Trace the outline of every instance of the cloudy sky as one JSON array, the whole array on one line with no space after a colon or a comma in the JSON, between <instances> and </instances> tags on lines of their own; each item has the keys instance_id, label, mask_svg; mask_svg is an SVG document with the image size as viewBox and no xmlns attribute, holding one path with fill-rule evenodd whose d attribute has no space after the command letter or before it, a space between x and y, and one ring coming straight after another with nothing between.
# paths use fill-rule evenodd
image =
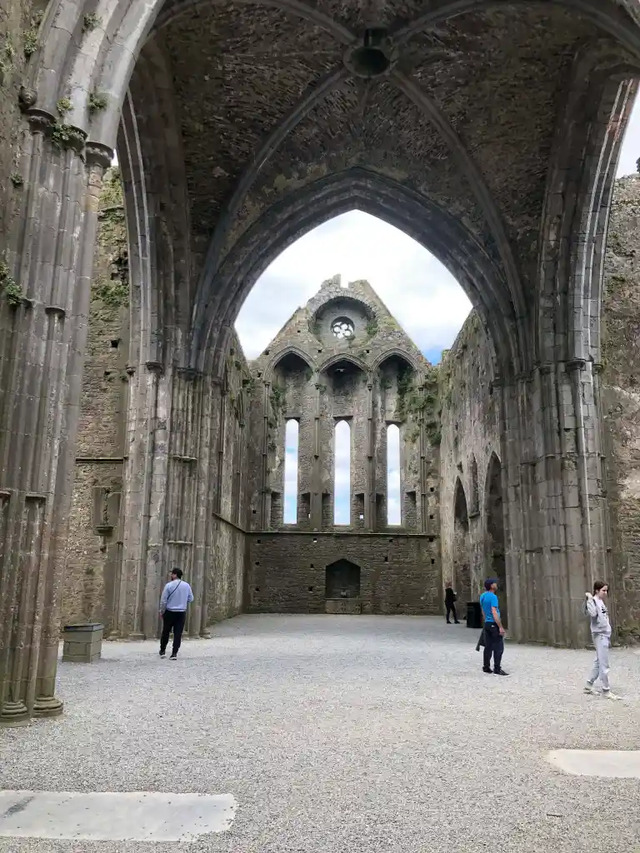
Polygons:
<instances>
[{"instance_id":1,"label":"cloudy sky","mask_svg":"<svg viewBox=\"0 0 640 853\"><path fill-rule=\"evenodd\" d=\"M400 323L430 361L438 363L442 350L450 347L470 310L470 302L456 281L434 256L398 229L368 214L355 210L335 218L312 230L283 252L261 276L241 309L235 325L247 358L254 358L264 349L295 310L311 298L324 280L340 272L344 281L368 279ZM636 162L640 156L640 102L634 109L623 146L618 171L619 176L636 172ZM295 484L297 480L297 450L287 445L285 517L295 519ZM337 485L348 490L348 447L338 448L336 471ZM390 482L395 483L389 504L389 523L399 523L399 475L390 469ZM336 502L336 523L344 517L348 503Z\"/></svg>"}]
</instances>

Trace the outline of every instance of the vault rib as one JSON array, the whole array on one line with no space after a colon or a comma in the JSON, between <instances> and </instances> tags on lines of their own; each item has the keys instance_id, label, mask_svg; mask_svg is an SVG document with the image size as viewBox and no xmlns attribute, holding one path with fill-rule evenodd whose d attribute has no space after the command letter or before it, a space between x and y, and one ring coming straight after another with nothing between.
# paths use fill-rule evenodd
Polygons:
<instances>
[{"instance_id":1,"label":"vault rib","mask_svg":"<svg viewBox=\"0 0 640 853\"><path fill-rule=\"evenodd\" d=\"M577 12L613 37L640 60L640 34L627 13L622 9L615 9L610 6L602 9L602 0L548 0L546 5L550 7L563 8ZM504 11L508 6L539 5L530 0L511 0L508 4L501 0L440 0L436 1L429 10L408 24L396 30L393 34L394 40L399 44L405 42L415 35L428 28L436 26L456 17L469 13L489 11L497 9Z\"/></svg>"},{"instance_id":2,"label":"vault rib","mask_svg":"<svg viewBox=\"0 0 640 853\"><path fill-rule=\"evenodd\" d=\"M463 175L469 183L486 220L499 252L511 296L513 315L515 320L525 317L527 312L519 271L497 206L480 170L462 142L442 112L417 83L401 72L394 70L391 74L391 80L401 92L417 106L436 129L458 163ZM521 357L524 366L529 350L526 341L521 341Z\"/></svg>"},{"instance_id":3,"label":"vault rib","mask_svg":"<svg viewBox=\"0 0 640 853\"><path fill-rule=\"evenodd\" d=\"M326 30L343 44L349 44L354 41L355 35L349 29L318 9L314 8L301 0L233 0L234 3L266 6L275 8L303 19ZM181 14L189 9L202 5L217 5L216 0L177 0L179 1L170 7L164 15L161 11L156 20L154 29L158 30L166 26Z\"/></svg>"},{"instance_id":4,"label":"vault rib","mask_svg":"<svg viewBox=\"0 0 640 853\"><path fill-rule=\"evenodd\" d=\"M248 193L263 168L290 133L327 94L347 77L348 71L340 66L323 78L319 83L312 86L279 125L277 125L265 140L243 172L230 199L223 209L216 225L209 247L198 286L199 295L204 284L204 279L215 274L220 265L222 251L229 228Z\"/></svg>"}]
</instances>

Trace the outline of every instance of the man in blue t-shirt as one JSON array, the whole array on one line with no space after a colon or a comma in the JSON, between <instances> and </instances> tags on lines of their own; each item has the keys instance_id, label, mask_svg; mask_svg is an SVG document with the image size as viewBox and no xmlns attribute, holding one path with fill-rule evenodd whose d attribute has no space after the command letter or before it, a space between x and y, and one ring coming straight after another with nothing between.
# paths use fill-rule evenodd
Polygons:
<instances>
[{"instance_id":1,"label":"man in blue t-shirt","mask_svg":"<svg viewBox=\"0 0 640 853\"><path fill-rule=\"evenodd\" d=\"M505 631L501 622L497 592L498 586L496 579L487 579L484 584L486 590L480 597L480 603L484 618L484 637L485 641L483 667L485 673L494 673L500 675L509 675L501 667L501 661L504 650L504 637ZM491 658L493 654L494 667L492 671L491 667Z\"/></svg>"}]
</instances>

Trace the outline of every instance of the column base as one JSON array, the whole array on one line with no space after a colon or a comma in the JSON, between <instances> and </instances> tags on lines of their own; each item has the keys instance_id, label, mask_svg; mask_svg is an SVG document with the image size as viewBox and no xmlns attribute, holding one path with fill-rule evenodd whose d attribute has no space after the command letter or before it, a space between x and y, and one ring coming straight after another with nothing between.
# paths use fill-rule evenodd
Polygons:
<instances>
[{"instance_id":1,"label":"column base","mask_svg":"<svg viewBox=\"0 0 640 853\"><path fill-rule=\"evenodd\" d=\"M42 696L35 699L33 714L36 717L50 717L57 716L63 713L63 702L54 696Z\"/></svg>"},{"instance_id":2,"label":"column base","mask_svg":"<svg viewBox=\"0 0 640 853\"><path fill-rule=\"evenodd\" d=\"M129 641L144 641L146 638L144 634L140 632L134 632L129 634L126 638Z\"/></svg>"},{"instance_id":3,"label":"column base","mask_svg":"<svg viewBox=\"0 0 640 853\"><path fill-rule=\"evenodd\" d=\"M6 702L0 712L0 727L14 727L28 725L29 721L29 714L26 705L20 701L16 702Z\"/></svg>"}]
</instances>

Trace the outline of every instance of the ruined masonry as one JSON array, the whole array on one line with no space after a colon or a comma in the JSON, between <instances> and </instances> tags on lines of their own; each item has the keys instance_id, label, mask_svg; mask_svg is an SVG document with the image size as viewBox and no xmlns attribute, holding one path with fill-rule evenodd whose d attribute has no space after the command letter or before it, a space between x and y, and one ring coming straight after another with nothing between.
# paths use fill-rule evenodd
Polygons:
<instances>
[{"instance_id":1,"label":"ruined masonry","mask_svg":"<svg viewBox=\"0 0 640 853\"><path fill-rule=\"evenodd\" d=\"M55 689L60 624L68 618L104 617L110 637L155 637L157 596L169 565L183 565L198 595L187 631L202 637L212 622L246 609L438 611L443 577L452 573L463 597L474 595L485 564L505 579L510 633L514 639L580 647L586 639L579 603L595 577L605 575L616 591L618 625L632 633L638 617L635 348L623 319L634 312L636 187L633 178L620 188L619 226L608 223L618 155L640 77L640 9L636 0L523 0L519 3L445 0L195 2L188 0L3 0L0 14L0 723L10 725L63 711ZM246 365L233 330L238 311L259 276L285 247L319 223L354 208L379 216L412 236L448 267L470 298L475 312L436 377L403 336L392 353L389 315L364 285L352 285L354 302L338 315L322 313L323 295L292 320L299 343L275 363L280 338L257 365ZM349 428L352 447L350 525L331 530L331 432ZM297 423L301 450L296 525L285 524L281 448L287 421ZM385 430L401 430L401 526L386 530ZM122 174L122 200L109 170L116 150Z\"/></svg>"},{"instance_id":2,"label":"ruined masonry","mask_svg":"<svg viewBox=\"0 0 640 853\"><path fill-rule=\"evenodd\" d=\"M492 343L474 311L439 367L428 363L366 281L343 283L337 275L290 318L259 358L248 364L234 336L225 362L223 383L224 419L212 438L218 453L210 482L224 484L210 510L216 527L215 550L203 586L195 591L204 614L198 630L237 612L440 613L444 581L453 580L461 606L477 597L488 574L500 579L503 614L507 622L517 606L517 589L507 582L499 408ZM120 609L121 556L126 519L122 516L127 425L128 281L127 241L118 169L108 172L103 190L83 389L62 622L103 621L110 637L131 636ZM636 229L640 222L640 178L630 177L617 182L605 279L604 334L607 362L603 373L604 425L615 554L609 578L620 637L640 636L640 566L635 532L640 521L633 472L633 444L639 440L635 362L640 306L635 294L640 285L635 259ZM340 421L348 422L351 446L349 524L334 525L335 428ZM149 621L153 637L156 600L171 564L188 570L192 563L191 541L171 537L154 578L147 578ZM400 524L388 525L387 438L390 425L400 428ZM298 426L296 517L284 523L285 427L292 419ZM543 583L530 579L534 589L532 637L549 601ZM196 513L186 490L175 500L186 516Z\"/></svg>"},{"instance_id":3,"label":"ruined masonry","mask_svg":"<svg viewBox=\"0 0 640 853\"><path fill-rule=\"evenodd\" d=\"M236 338L229 349L221 389L222 413L208 440L212 453L210 484L222 483L220 494L211 496L207 510L216 525L213 556L204 567L204 580L194 584L200 623L189 621L188 632L198 635L215 620L245 610L253 612L436 613L440 602L438 487L438 376L366 282L341 283L339 276L324 283L316 296L290 319L260 357L248 365ZM153 636L157 628L157 599L172 564L193 575L193 541L186 524L197 512L188 479L176 485L181 490L172 496L185 527L171 526L153 577L143 580L148 594L139 601L140 610L128 617L121 600L123 539L128 521L124 516L126 410L128 337L122 274L126 268L122 210L103 204L84 382L62 622L103 621L110 636L128 637L141 619L143 627L135 635ZM350 505L345 525L334 525L335 430L340 421L350 426ZM400 524L388 525L387 439L389 425L400 430ZM298 433L296 517L284 523L285 431L294 420ZM192 451L182 446L179 461L186 466L196 462Z\"/></svg>"}]
</instances>

